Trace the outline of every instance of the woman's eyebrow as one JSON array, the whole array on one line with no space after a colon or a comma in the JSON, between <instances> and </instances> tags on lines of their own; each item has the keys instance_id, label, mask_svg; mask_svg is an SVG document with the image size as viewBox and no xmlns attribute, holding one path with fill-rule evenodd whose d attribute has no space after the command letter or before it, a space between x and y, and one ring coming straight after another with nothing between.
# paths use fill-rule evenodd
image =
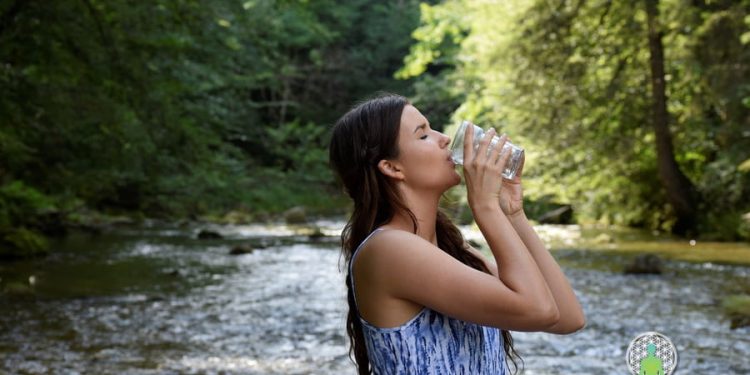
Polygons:
<instances>
[{"instance_id":1,"label":"woman's eyebrow","mask_svg":"<svg viewBox=\"0 0 750 375\"><path fill-rule=\"evenodd\" d=\"M426 128L426 124L422 124L418 126L417 126L414 131L415 134L419 129L423 129Z\"/></svg>"}]
</instances>

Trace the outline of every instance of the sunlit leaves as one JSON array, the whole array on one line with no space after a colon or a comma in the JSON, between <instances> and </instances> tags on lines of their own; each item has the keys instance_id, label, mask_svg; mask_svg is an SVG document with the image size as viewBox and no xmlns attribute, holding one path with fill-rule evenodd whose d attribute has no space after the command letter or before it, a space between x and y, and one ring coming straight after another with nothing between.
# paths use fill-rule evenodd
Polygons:
<instances>
[{"instance_id":1,"label":"sunlit leaves","mask_svg":"<svg viewBox=\"0 0 750 375\"><path fill-rule=\"evenodd\" d=\"M451 73L438 75L446 89L461 92L462 102L453 113L453 119L470 118L481 124L503 128L528 149L528 162L526 172L529 197L555 195L558 199L574 203L583 217L611 219L616 222L665 227L670 221L656 171L655 143L651 123L651 92L645 9L642 2L541 0L505 2L454 0L424 9L416 44L401 73L419 76L417 85L432 83L437 78L427 70L441 56L454 56L445 70ZM744 205L746 212L748 201L737 197L750 195L748 178L732 173L734 167L747 158L750 141L748 126L750 50L742 46L747 40L749 2L720 1L707 3L678 0L661 0L661 7L666 66L667 96L677 160L706 196L718 198L707 209ZM458 21L465 31L452 45L444 24ZM720 179L721 184L711 183L706 175ZM732 190L722 196L721 189Z\"/></svg>"}]
</instances>

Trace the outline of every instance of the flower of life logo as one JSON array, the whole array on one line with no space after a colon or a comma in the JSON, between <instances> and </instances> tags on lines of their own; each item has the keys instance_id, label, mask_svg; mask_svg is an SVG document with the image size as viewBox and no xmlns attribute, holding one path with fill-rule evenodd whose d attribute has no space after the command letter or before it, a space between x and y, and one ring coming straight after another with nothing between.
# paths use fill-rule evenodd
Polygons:
<instances>
[{"instance_id":1,"label":"flower of life logo","mask_svg":"<svg viewBox=\"0 0 750 375\"><path fill-rule=\"evenodd\" d=\"M636 375L669 375L673 373L676 367L678 358L676 348L669 338L657 332L646 332L640 334L632 340L627 350L626 359L631 374Z\"/></svg>"}]
</instances>

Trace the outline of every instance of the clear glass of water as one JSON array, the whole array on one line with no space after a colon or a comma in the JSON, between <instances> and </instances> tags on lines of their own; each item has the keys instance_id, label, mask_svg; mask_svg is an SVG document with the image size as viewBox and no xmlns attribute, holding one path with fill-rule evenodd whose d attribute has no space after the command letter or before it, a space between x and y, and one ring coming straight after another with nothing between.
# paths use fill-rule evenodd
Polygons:
<instances>
[{"instance_id":1,"label":"clear glass of water","mask_svg":"<svg viewBox=\"0 0 750 375\"><path fill-rule=\"evenodd\" d=\"M483 138L485 131L480 127L471 123L470 121L464 120L454 136L451 147L452 158L455 164L463 165L464 159L463 151L464 149L464 137L467 126L474 126L473 148L475 152L478 150L480 140ZM513 179L518 171L524 156L524 149L517 146L507 140L503 147L502 153L511 152L511 155L501 175L507 179ZM491 141L490 149L494 148L500 140L499 136L495 135Z\"/></svg>"}]
</instances>

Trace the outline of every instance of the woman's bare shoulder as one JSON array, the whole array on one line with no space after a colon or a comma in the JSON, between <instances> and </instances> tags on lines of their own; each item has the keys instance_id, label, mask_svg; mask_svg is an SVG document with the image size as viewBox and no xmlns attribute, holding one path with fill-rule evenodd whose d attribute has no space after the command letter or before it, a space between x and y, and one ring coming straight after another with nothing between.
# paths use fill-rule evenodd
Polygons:
<instances>
[{"instance_id":1,"label":"woman's bare shoulder","mask_svg":"<svg viewBox=\"0 0 750 375\"><path fill-rule=\"evenodd\" d=\"M385 228L381 228L377 232L372 235L363 246L358 257L367 258L384 258L386 259L394 257L398 258L403 255L409 250L416 251L422 251L435 246L414 233L399 229Z\"/></svg>"}]
</instances>

